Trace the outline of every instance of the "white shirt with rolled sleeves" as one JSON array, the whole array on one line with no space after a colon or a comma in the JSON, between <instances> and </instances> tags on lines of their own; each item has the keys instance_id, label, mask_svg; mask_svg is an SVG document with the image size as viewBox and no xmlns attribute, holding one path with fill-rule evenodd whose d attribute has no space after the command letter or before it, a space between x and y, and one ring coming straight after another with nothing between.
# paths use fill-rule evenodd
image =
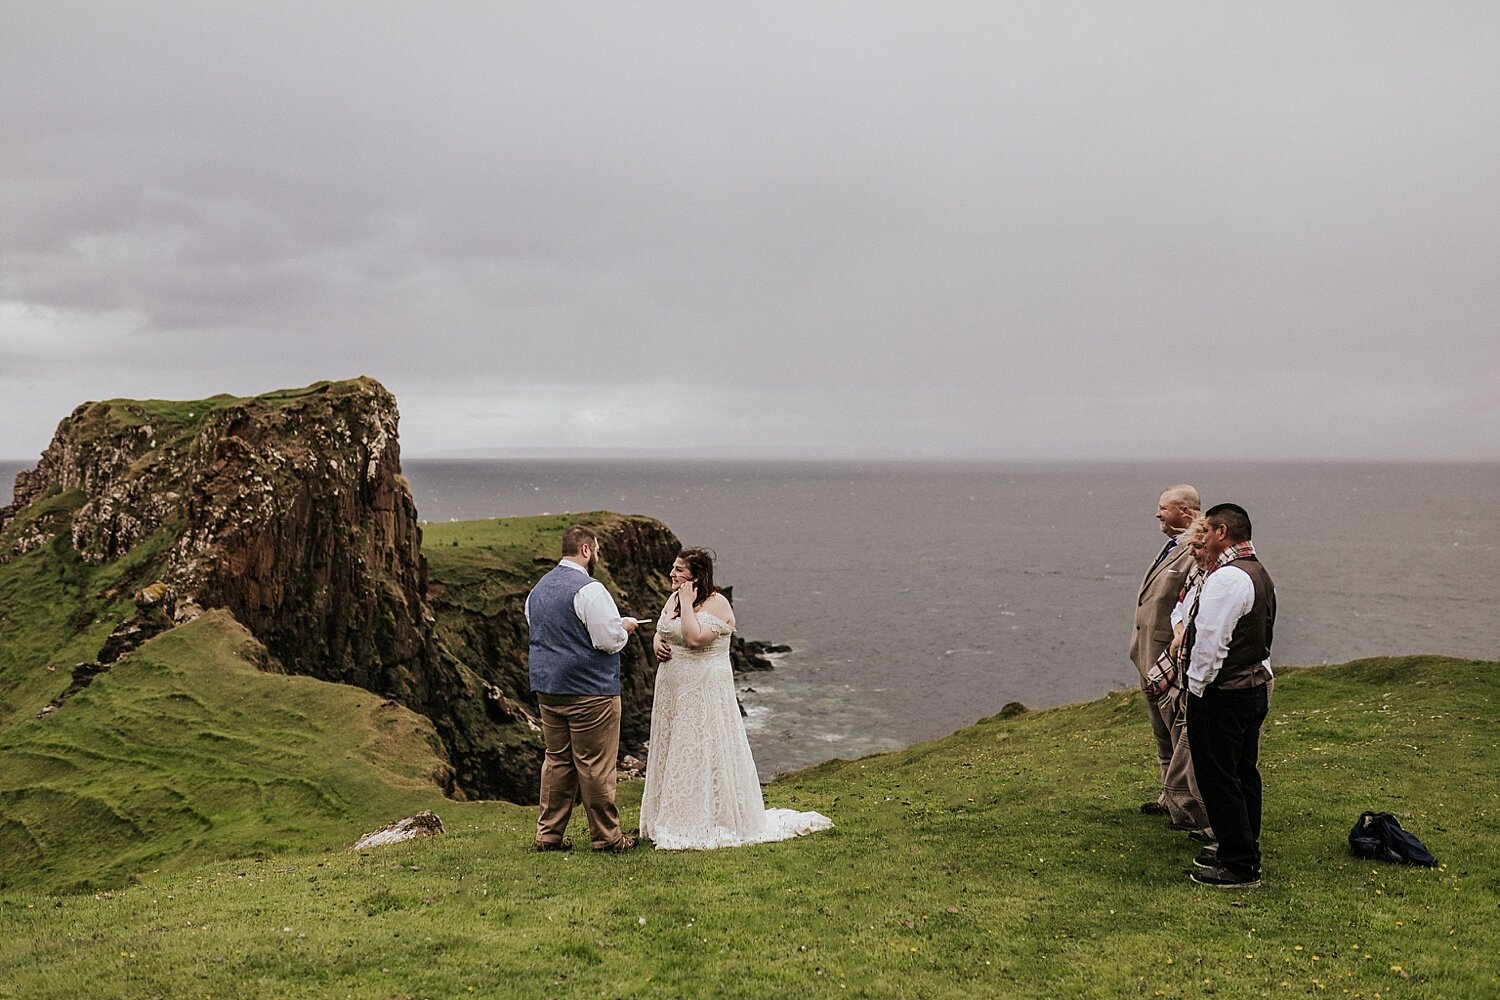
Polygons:
<instances>
[{"instance_id":1,"label":"white shirt with rolled sleeves","mask_svg":"<svg viewBox=\"0 0 1500 1000\"><path fill-rule=\"evenodd\" d=\"M1201 585L1201 579L1187 587L1182 597L1174 607L1170 617L1171 624L1174 628L1180 624L1185 623Z\"/></svg>"},{"instance_id":2,"label":"white shirt with rolled sleeves","mask_svg":"<svg viewBox=\"0 0 1500 1000\"><path fill-rule=\"evenodd\" d=\"M1195 632L1190 662L1188 666L1188 687L1192 694L1201 698L1207 685L1211 684L1220 672L1235 628L1241 618L1250 611L1254 603L1254 586L1250 576L1231 562L1210 573L1203 582L1197 615L1193 619ZM1269 673L1272 664L1268 656L1262 663Z\"/></svg>"},{"instance_id":3,"label":"white shirt with rolled sleeves","mask_svg":"<svg viewBox=\"0 0 1500 1000\"><path fill-rule=\"evenodd\" d=\"M629 640L629 635L623 627L617 605L605 586L597 580L592 580L575 594L573 602L575 613L588 629L593 646L606 654L619 652ZM573 561L565 559L559 562L559 566L568 567L587 576L588 571ZM528 595L524 610L527 621L530 622L530 595Z\"/></svg>"}]
</instances>

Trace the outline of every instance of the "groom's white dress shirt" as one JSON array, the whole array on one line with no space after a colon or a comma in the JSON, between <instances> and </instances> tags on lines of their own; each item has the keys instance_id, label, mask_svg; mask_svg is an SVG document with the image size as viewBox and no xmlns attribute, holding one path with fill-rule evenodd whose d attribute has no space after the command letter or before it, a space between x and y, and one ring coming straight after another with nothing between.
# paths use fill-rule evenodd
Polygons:
<instances>
[{"instance_id":1,"label":"groom's white dress shirt","mask_svg":"<svg viewBox=\"0 0 1500 1000\"><path fill-rule=\"evenodd\" d=\"M594 647L605 653L614 653L623 649L630 637L621 623L621 616L611 595L600 581L592 580L576 593L573 600L574 611L588 629ZM587 576L589 572L574 561L564 559L559 562L559 566L570 568ZM529 625L531 614L529 594L525 604L525 615Z\"/></svg>"}]
</instances>

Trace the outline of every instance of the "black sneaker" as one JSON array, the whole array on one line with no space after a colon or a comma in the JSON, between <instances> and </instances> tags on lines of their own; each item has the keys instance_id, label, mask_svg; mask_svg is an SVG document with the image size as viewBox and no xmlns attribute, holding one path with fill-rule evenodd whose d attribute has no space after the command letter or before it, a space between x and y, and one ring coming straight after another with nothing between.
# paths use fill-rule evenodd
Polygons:
<instances>
[{"instance_id":1,"label":"black sneaker","mask_svg":"<svg viewBox=\"0 0 1500 1000\"><path fill-rule=\"evenodd\" d=\"M1189 839L1194 842L1207 845L1212 845L1217 843L1210 833L1203 830L1193 830L1188 833Z\"/></svg>"},{"instance_id":2,"label":"black sneaker","mask_svg":"<svg viewBox=\"0 0 1500 1000\"><path fill-rule=\"evenodd\" d=\"M1222 867L1216 867L1203 871L1195 871L1190 876L1191 881L1197 884L1226 889L1248 889L1260 886L1261 881L1258 873L1246 874Z\"/></svg>"},{"instance_id":3,"label":"black sneaker","mask_svg":"<svg viewBox=\"0 0 1500 1000\"><path fill-rule=\"evenodd\" d=\"M1193 860L1193 865L1197 868L1203 870L1211 870L1218 867L1217 849L1216 845L1209 845L1200 850Z\"/></svg>"}]
</instances>

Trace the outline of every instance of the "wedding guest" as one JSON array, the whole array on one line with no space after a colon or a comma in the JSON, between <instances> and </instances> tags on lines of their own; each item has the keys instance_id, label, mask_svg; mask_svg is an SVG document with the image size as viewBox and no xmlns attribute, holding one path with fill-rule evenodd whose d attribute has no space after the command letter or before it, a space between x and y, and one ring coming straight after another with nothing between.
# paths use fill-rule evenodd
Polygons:
<instances>
[{"instance_id":1,"label":"wedding guest","mask_svg":"<svg viewBox=\"0 0 1500 1000\"><path fill-rule=\"evenodd\" d=\"M1129 647L1129 655L1139 673L1144 692L1148 674L1172 638L1171 613L1193 563L1187 545L1179 543L1181 535L1198 514L1201 502L1197 490L1189 485L1170 486L1160 494L1156 517L1167 540L1144 575L1138 590L1133 632ZM1173 752L1173 717L1162 714L1162 707L1148 694L1145 698L1146 712L1154 735L1158 760L1160 785L1158 797L1140 805L1141 813L1168 815L1166 800L1166 779Z\"/></svg>"},{"instance_id":2,"label":"wedding guest","mask_svg":"<svg viewBox=\"0 0 1500 1000\"><path fill-rule=\"evenodd\" d=\"M563 533L561 561L535 585L524 603L530 634L528 663L532 690L536 693L546 749L540 777L540 806L535 845L538 851L567 850L572 845L564 836L574 804L581 795L595 851L621 852L635 847L635 840L622 834L615 798L621 710L621 674L619 653L638 624L634 618L622 618L609 591L591 576L599 560L600 542L593 530L575 524Z\"/></svg>"},{"instance_id":3,"label":"wedding guest","mask_svg":"<svg viewBox=\"0 0 1500 1000\"><path fill-rule=\"evenodd\" d=\"M1170 703L1161 709L1162 717L1171 719L1173 738L1172 753L1163 782L1164 802L1168 808L1170 829L1190 831L1202 842L1212 842L1212 833L1192 766L1190 745L1186 721L1186 666L1184 662L1183 647L1190 618L1196 609L1198 595L1210 563L1204 545L1207 527L1206 519L1199 515L1182 534L1180 542L1188 547L1194 563L1170 616L1174 635L1168 650L1172 661L1179 673L1175 683L1159 700Z\"/></svg>"},{"instance_id":4,"label":"wedding guest","mask_svg":"<svg viewBox=\"0 0 1500 1000\"><path fill-rule=\"evenodd\" d=\"M1200 884L1224 888L1250 888L1260 885L1262 868L1259 841L1262 816L1262 779L1257 767L1260 732L1268 710L1268 685L1272 676L1270 658L1276 612L1275 586L1256 554L1250 517L1242 506L1221 503L1207 510L1203 552L1209 564L1187 632L1188 681L1187 722L1192 760L1203 802L1218 844L1200 850L1191 879Z\"/></svg>"}]
</instances>

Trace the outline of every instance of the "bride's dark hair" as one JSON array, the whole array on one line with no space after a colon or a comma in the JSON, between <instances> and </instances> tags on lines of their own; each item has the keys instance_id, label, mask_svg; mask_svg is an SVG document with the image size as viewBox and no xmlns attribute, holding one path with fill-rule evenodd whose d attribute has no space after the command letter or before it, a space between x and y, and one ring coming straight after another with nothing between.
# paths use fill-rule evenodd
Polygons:
<instances>
[{"instance_id":1,"label":"bride's dark hair","mask_svg":"<svg viewBox=\"0 0 1500 1000\"><path fill-rule=\"evenodd\" d=\"M691 578L697 589L697 595L694 604L695 609L700 607L711 596L719 591L714 582L713 565L716 555L711 549L695 547L683 549L677 556L687 567Z\"/></svg>"}]
</instances>

